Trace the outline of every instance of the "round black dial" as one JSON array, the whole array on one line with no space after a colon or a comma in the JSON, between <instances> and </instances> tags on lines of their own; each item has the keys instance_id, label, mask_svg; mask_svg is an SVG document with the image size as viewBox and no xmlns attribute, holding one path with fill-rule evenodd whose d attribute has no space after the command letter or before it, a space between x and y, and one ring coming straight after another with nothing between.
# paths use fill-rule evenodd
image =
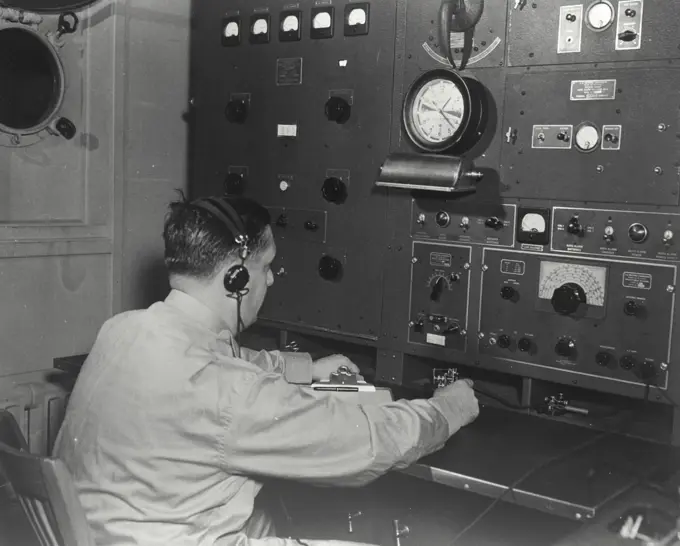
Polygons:
<instances>
[{"instance_id":1,"label":"round black dial","mask_svg":"<svg viewBox=\"0 0 680 546\"><path fill-rule=\"evenodd\" d=\"M347 187L343 181L335 177L330 177L325 180L322 186L322 196L328 201L335 204L343 204L347 197Z\"/></svg>"},{"instance_id":2,"label":"round black dial","mask_svg":"<svg viewBox=\"0 0 680 546\"><path fill-rule=\"evenodd\" d=\"M551 299L552 306L557 313L564 315L569 315L575 313L581 304L585 304L587 300L585 292L581 286L575 283L568 283L561 286L555 290Z\"/></svg>"},{"instance_id":3,"label":"round black dial","mask_svg":"<svg viewBox=\"0 0 680 546\"><path fill-rule=\"evenodd\" d=\"M227 105L225 113L228 121L232 123L242 124L246 121L248 114L248 102L244 99L231 99Z\"/></svg>"},{"instance_id":4,"label":"round black dial","mask_svg":"<svg viewBox=\"0 0 680 546\"><path fill-rule=\"evenodd\" d=\"M325 255L319 261L318 269L320 276L325 280L334 281L339 280L342 274L342 265L340 261L330 256Z\"/></svg>"},{"instance_id":5,"label":"round black dial","mask_svg":"<svg viewBox=\"0 0 680 546\"><path fill-rule=\"evenodd\" d=\"M334 96L328 99L325 106L325 115L329 121L333 121L339 124L344 124L350 119L351 113L351 106L345 98Z\"/></svg>"}]
</instances>

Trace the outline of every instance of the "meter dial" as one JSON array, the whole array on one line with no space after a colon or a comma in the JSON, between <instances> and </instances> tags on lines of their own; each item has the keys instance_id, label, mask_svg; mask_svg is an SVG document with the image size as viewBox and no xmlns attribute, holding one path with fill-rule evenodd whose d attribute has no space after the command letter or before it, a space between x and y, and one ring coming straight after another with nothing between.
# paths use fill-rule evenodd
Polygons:
<instances>
[{"instance_id":1,"label":"meter dial","mask_svg":"<svg viewBox=\"0 0 680 546\"><path fill-rule=\"evenodd\" d=\"M597 128L593 125L589 123L584 123L576 129L575 136L575 145L578 150L584 152L591 152L597 148L600 142L600 134Z\"/></svg>"},{"instance_id":2,"label":"meter dial","mask_svg":"<svg viewBox=\"0 0 680 546\"><path fill-rule=\"evenodd\" d=\"M289 15L285 17L282 26L282 31L287 32L297 31L299 27L298 17L294 15Z\"/></svg>"},{"instance_id":3,"label":"meter dial","mask_svg":"<svg viewBox=\"0 0 680 546\"><path fill-rule=\"evenodd\" d=\"M551 262L541 262L539 281L539 298L551 300L556 291L566 286L585 295L585 301L588 305L600 307L604 306L606 279L606 269L602 267Z\"/></svg>"},{"instance_id":4,"label":"meter dial","mask_svg":"<svg viewBox=\"0 0 680 546\"><path fill-rule=\"evenodd\" d=\"M611 3L606 0L597 0L587 8L586 17L586 23L589 28L594 31L599 32L606 30L612 25L615 17L615 12Z\"/></svg>"},{"instance_id":5,"label":"meter dial","mask_svg":"<svg viewBox=\"0 0 680 546\"><path fill-rule=\"evenodd\" d=\"M544 233L546 229L546 223L545 219L542 215L535 213L528 213L522 218L521 225L521 229L523 232L534 233Z\"/></svg>"},{"instance_id":6,"label":"meter dial","mask_svg":"<svg viewBox=\"0 0 680 546\"><path fill-rule=\"evenodd\" d=\"M351 26L362 25L366 25L366 13L364 9L356 8L350 11L348 18L348 24Z\"/></svg>"},{"instance_id":7,"label":"meter dial","mask_svg":"<svg viewBox=\"0 0 680 546\"><path fill-rule=\"evenodd\" d=\"M227 38L235 37L239 35L239 26L237 22L231 21L226 26L224 30L224 36Z\"/></svg>"},{"instance_id":8,"label":"meter dial","mask_svg":"<svg viewBox=\"0 0 680 546\"><path fill-rule=\"evenodd\" d=\"M253 25L252 30L252 34L257 35L262 34L266 34L268 30L268 24L266 19L257 19Z\"/></svg>"},{"instance_id":9,"label":"meter dial","mask_svg":"<svg viewBox=\"0 0 680 546\"><path fill-rule=\"evenodd\" d=\"M315 15L312 22L313 29L326 29L331 27L332 22L330 13L323 11L325 12L320 12Z\"/></svg>"},{"instance_id":10,"label":"meter dial","mask_svg":"<svg viewBox=\"0 0 680 546\"><path fill-rule=\"evenodd\" d=\"M408 135L415 145L427 152L441 152L449 149L463 140L468 141L472 137L479 137L483 131L486 109L483 101L485 97L480 83L464 79L454 72L446 70L434 70L425 74L415 81L407 93L403 109L403 122ZM470 89L475 89L474 95Z\"/></svg>"}]
</instances>

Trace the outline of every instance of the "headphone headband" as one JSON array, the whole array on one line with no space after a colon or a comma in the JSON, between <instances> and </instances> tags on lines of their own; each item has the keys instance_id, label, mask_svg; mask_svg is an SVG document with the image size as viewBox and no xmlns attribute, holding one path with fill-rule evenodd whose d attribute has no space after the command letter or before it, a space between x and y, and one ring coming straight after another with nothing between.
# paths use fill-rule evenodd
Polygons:
<instances>
[{"instance_id":1,"label":"headphone headband","mask_svg":"<svg viewBox=\"0 0 680 546\"><path fill-rule=\"evenodd\" d=\"M235 243L242 247L246 248L249 241L243 221L235 210L226 200L213 198L204 198L194 202L191 204L208 212L225 225L233 237Z\"/></svg>"}]
</instances>

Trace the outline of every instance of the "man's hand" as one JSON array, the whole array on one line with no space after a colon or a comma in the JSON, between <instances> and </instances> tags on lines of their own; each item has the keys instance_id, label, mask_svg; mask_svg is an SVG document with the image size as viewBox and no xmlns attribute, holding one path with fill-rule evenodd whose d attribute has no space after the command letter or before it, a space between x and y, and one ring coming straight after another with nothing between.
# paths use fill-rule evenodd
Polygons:
<instances>
[{"instance_id":1,"label":"man's hand","mask_svg":"<svg viewBox=\"0 0 680 546\"><path fill-rule=\"evenodd\" d=\"M469 379L462 379L434 391L434 398L445 397L458 409L461 421L461 426L464 426L474 421L479 414L479 406L478 401L473 390L473 381Z\"/></svg>"},{"instance_id":2,"label":"man's hand","mask_svg":"<svg viewBox=\"0 0 680 546\"><path fill-rule=\"evenodd\" d=\"M336 372L340 366L345 366L353 373L359 374L359 368L347 358L345 356L336 354L316 360L312 365L312 377L314 381L325 380L330 378L331 373ZM357 379L361 379L360 375Z\"/></svg>"}]
</instances>

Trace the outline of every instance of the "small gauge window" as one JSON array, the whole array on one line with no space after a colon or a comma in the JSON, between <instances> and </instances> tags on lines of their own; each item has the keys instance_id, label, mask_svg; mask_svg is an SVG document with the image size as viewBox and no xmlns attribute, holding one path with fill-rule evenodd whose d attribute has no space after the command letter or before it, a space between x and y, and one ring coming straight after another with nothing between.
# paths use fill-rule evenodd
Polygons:
<instances>
[{"instance_id":1,"label":"small gauge window","mask_svg":"<svg viewBox=\"0 0 680 546\"><path fill-rule=\"evenodd\" d=\"M238 23L232 21L227 24L224 31L224 36L227 38L235 37L239 35L239 27Z\"/></svg>"},{"instance_id":2,"label":"small gauge window","mask_svg":"<svg viewBox=\"0 0 680 546\"><path fill-rule=\"evenodd\" d=\"M330 13L324 11L324 12L317 13L313 19L313 29L326 29L331 27L332 22Z\"/></svg>"},{"instance_id":3,"label":"small gauge window","mask_svg":"<svg viewBox=\"0 0 680 546\"><path fill-rule=\"evenodd\" d=\"M349 15L348 20L348 24L351 26L362 25L366 25L366 13L363 9L355 8L357 9L352 9Z\"/></svg>"},{"instance_id":4,"label":"small gauge window","mask_svg":"<svg viewBox=\"0 0 680 546\"><path fill-rule=\"evenodd\" d=\"M465 112L465 102L461 91L452 81L441 79L436 79L426 83L417 94L413 102L412 115L417 133L426 141L433 143L441 143L452 137L460 128Z\"/></svg>"},{"instance_id":5,"label":"small gauge window","mask_svg":"<svg viewBox=\"0 0 680 546\"><path fill-rule=\"evenodd\" d=\"M299 28L299 21L297 16L293 15L289 15L285 17L283 22L282 29L284 32L288 32L297 31Z\"/></svg>"},{"instance_id":6,"label":"small gauge window","mask_svg":"<svg viewBox=\"0 0 680 546\"><path fill-rule=\"evenodd\" d=\"M614 8L608 1L598 0L589 7L587 11L586 18L587 25L594 31L603 31L610 27L614 20Z\"/></svg>"},{"instance_id":7,"label":"small gauge window","mask_svg":"<svg viewBox=\"0 0 680 546\"><path fill-rule=\"evenodd\" d=\"M577 149L583 152L590 152L596 149L600 142L600 134L597 128L591 124L585 124L576 129L575 142Z\"/></svg>"},{"instance_id":8,"label":"small gauge window","mask_svg":"<svg viewBox=\"0 0 680 546\"><path fill-rule=\"evenodd\" d=\"M534 233L544 233L546 229L546 223L545 219L542 215L535 213L527 213L522 219L521 225L521 229L523 232Z\"/></svg>"},{"instance_id":9,"label":"small gauge window","mask_svg":"<svg viewBox=\"0 0 680 546\"><path fill-rule=\"evenodd\" d=\"M253 25L252 31L253 35L266 34L268 30L268 26L267 21L266 19L258 19Z\"/></svg>"}]
</instances>

